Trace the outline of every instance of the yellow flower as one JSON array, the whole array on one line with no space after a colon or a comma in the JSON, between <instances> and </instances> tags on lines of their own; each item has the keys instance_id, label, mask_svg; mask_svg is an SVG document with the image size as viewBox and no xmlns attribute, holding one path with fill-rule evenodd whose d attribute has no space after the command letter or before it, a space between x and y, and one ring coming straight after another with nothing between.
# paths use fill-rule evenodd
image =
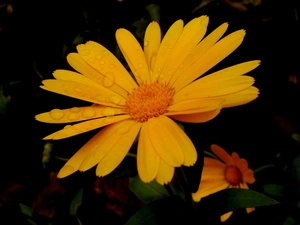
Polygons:
<instances>
[{"instance_id":1,"label":"yellow flower","mask_svg":"<svg viewBox=\"0 0 300 225\"><path fill-rule=\"evenodd\" d=\"M253 170L248 168L248 162L244 159L240 158L236 152L233 152L231 156L222 148L220 146L213 144L211 147L212 152L220 159L224 162L208 157L204 157L204 163L201 180L198 191L196 193L192 193L193 200L197 202L202 198L227 188L240 188L249 189L246 183L251 184L255 182L254 174ZM232 212L229 212L221 216L221 221L224 222L231 216ZM246 208L247 214L255 210L255 208Z\"/></svg>"},{"instance_id":2,"label":"yellow flower","mask_svg":"<svg viewBox=\"0 0 300 225\"><path fill-rule=\"evenodd\" d=\"M64 123L84 121L73 125L68 125L63 129L44 138L56 140L69 137L98 128L104 127L73 156L59 172L58 177L62 178L71 174L78 170L85 171L97 165L96 172L97 176L103 176L108 174L118 166L126 155L139 132L137 156L137 167L140 178L145 182L149 182L155 179L160 184L168 183L172 179L175 167L194 165L197 159L197 153L192 142L172 119L184 122L199 123L208 121L217 116L222 108L231 107L247 103L255 99L258 95L258 89L252 86L254 79L248 76L241 76L257 67L261 61L256 60L239 64L211 74L200 79L196 79L218 63L236 49L241 43L245 34L244 29L234 32L219 40L229 26L226 22L201 41L205 34L208 23L208 16L203 16L194 19L184 26L182 20L178 20L171 26L162 40L160 28L157 22L150 23L146 30L144 40L144 50L130 32L124 29L117 29L116 34L116 40L134 76L131 76L114 55L101 45L91 41L77 46L78 53L72 53L67 56L68 63L78 72L57 69L53 74L56 79L44 80L42 88L49 91L90 102L95 105L84 107L77 107L69 109L56 109L36 116L37 120L49 123Z\"/></svg>"}]
</instances>

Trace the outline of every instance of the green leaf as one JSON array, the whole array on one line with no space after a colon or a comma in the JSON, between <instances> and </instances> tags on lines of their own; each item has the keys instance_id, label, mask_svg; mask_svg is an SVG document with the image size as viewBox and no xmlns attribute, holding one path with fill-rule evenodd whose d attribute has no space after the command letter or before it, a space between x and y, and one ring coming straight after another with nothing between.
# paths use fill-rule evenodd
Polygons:
<instances>
[{"instance_id":1,"label":"green leaf","mask_svg":"<svg viewBox=\"0 0 300 225\"><path fill-rule=\"evenodd\" d=\"M292 164L291 173L294 178L297 182L300 182L300 155L298 156L293 160Z\"/></svg>"},{"instance_id":2,"label":"green leaf","mask_svg":"<svg viewBox=\"0 0 300 225\"><path fill-rule=\"evenodd\" d=\"M82 197L83 189L80 189L79 191L73 199L70 206L70 215L72 216L76 216L78 207L81 205L82 201Z\"/></svg>"},{"instance_id":3,"label":"green leaf","mask_svg":"<svg viewBox=\"0 0 300 225\"><path fill-rule=\"evenodd\" d=\"M283 186L274 184L267 184L262 186L263 192L267 194L273 196L282 197L285 195L284 191L285 193L285 188Z\"/></svg>"},{"instance_id":4,"label":"green leaf","mask_svg":"<svg viewBox=\"0 0 300 225\"><path fill-rule=\"evenodd\" d=\"M129 183L129 189L141 200L145 203L147 203L151 202L155 200L161 199L166 197L169 196L167 191L166 191L165 187L159 184L155 181L153 181L149 183L144 183L144 182L140 180L139 176L137 176L133 178L130 178Z\"/></svg>"},{"instance_id":5,"label":"green leaf","mask_svg":"<svg viewBox=\"0 0 300 225\"><path fill-rule=\"evenodd\" d=\"M185 202L178 196L172 196L166 198L155 201L152 202L137 211L137 213L132 216L125 225L156 225L177 224L192 224L192 219L191 212L188 211Z\"/></svg>"},{"instance_id":6,"label":"green leaf","mask_svg":"<svg viewBox=\"0 0 300 225\"><path fill-rule=\"evenodd\" d=\"M33 216L33 212L34 212L33 208L30 207L26 205L19 203L21 213L25 215L26 215L26 216L31 218Z\"/></svg>"},{"instance_id":7,"label":"green leaf","mask_svg":"<svg viewBox=\"0 0 300 225\"><path fill-rule=\"evenodd\" d=\"M211 195L205 198L200 202L202 207L211 208L211 210L215 210L217 214L223 214L227 212L232 211L243 208L255 207L271 205L278 204L279 202L265 195L255 191L246 189L236 188L229 188Z\"/></svg>"}]
</instances>

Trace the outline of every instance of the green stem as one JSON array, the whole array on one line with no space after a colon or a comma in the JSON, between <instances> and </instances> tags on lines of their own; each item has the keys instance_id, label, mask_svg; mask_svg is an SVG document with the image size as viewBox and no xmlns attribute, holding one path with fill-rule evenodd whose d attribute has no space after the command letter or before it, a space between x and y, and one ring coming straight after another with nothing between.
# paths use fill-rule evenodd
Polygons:
<instances>
[{"instance_id":1,"label":"green stem","mask_svg":"<svg viewBox=\"0 0 300 225\"><path fill-rule=\"evenodd\" d=\"M136 158L136 154L128 152L127 155L127 156L131 157Z\"/></svg>"},{"instance_id":2,"label":"green stem","mask_svg":"<svg viewBox=\"0 0 300 225\"><path fill-rule=\"evenodd\" d=\"M170 196L174 196L175 195L172 189L169 184L165 184L164 187L165 187L167 191Z\"/></svg>"},{"instance_id":3,"label":"green stem","mask_svg":"<svg viewBox=\"0 0 300 225\"><path fill-rule=\"evenodd\" d=\"M254 173L256 173L266 169L275 167L276 166L272 164L268 164L266 165L265 165L254 170Z\"/></svg>"},{"instance_id":4,"label":"green stem","mask_svg":"<svg viewBox=\"0 0 300 225\"><path fill-rule=\"evenodd\" d=\"M204 151L204 155L205 154L212 157L213 158L219 160L213 153L206 151Z\"/></svg>"},{"instance_id":5,"label":"green stem","mask_svg":"<svg viewBox=\"0 0 300 225\"><path fill-rule=\"evenodd\" d=\"M192 194L191 194L187 180L184 172L182 168L183 167L180 167L175 174L181 188L184 194L185 198L185 200L188 206L192 209L194 209L194 203L192 198Z\"/></svg>"}]
</instances>

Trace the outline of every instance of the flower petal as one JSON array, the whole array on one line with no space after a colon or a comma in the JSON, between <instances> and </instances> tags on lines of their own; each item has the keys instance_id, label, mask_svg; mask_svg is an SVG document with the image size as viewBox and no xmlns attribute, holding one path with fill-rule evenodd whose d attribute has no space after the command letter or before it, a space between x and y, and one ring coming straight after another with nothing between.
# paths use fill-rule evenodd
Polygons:
<instances>
[{"instance_id":1,"label":"flower petal","mask_svg":"<svg viewBox=\"0 0 300 225\"><path fill-rule=\"evenodd\" d=\"M114 82L114 78L108 74L109 78L104 76L104 75L95 69L82 59L79 54L75 53L72 53L68 54L67 59L68 63L77 71L83 75L85 77L91 81L99 86L104 87L111 90L112 91L121 95L126 98L127 92L125 88L129 89L128 88L125 84L123 88L119 86Z\"/></svg>"},{"instance_id":2,"label":"flower petal","mask_svg":"<svg viewBox=\"0 0 300 225\"><path fill-rule=\"evenodd\" d=\"M233 165L233 162L231 156L221 147L215 144L212 144L211 147L212 152L219 158L229 166Z\"/></svg>"},{"instance_id":3,"label":"flower petal","mask_svg":"<svg viewBox=\"0 0 300 225\"><path fill-rule=\"evenodd\" d=\"M92 149L85 159L82 162L79 169L81 171L85 171L91 168L105 159L103 166L108 168L106 169L99 167L100 169L97 168L97 175L102 176L100 172L104 174L106 172L114 169L117 165L123 158L129 150L131 146L139 131L141 124L129 119L111 125L104 128L85 144L82 148L90 148ZM114 156L116 158L114 161Z\"/></svg>"},{"instance_id":4,"label":"flower petal","mask_svg":"<svg viewBox=\"0 0 300 225\"><path fill-rule=\"evenodd\" d=\"M180 77L182 73L186 70L193 64L205 53L218 41L225 32L227 30L228 24L224 23L216 29L200 42L190 53L179 66L177 69L170 82L170 85L174 86L173 85L178 78Z\"/></svg>"},{"instance_id":5,"label":"flower petal","mask_svg":"<svg viewBox=\"0 0 300 225\"><path fill-rule=\"evenodd\" d=\"M109 107L105 106L95 105L96 106L79 107L75 107L68 109L54 109L49 112L42 113L35 116L35 119L41 122L52 123L66 123L82 121L101 117L112 116L120 114L124 114L123 109L119 108Z\"/></svg>"},{"instance_id":6,"label":"flower petal","mask_svg":"<svg viewBox=\"0 0 300 225\"><path fill-rule=\"evenodd\" d=\"M130 32L125 29L118 29L116 32L116 39L119 47L130 68L139 84L146 83L150 83L150 77L149 70L145 55L140 45L136 39Z\"/></svg>"},{"instance_id":7,"label":"flower petal","mask_svg":"<svg viewBox=\"0 0 300 225\"><path fill-rule=\"evenodd\" d=\"M256 210L254 209L256 208L246 208L246 211L248 214Z\"/></svg>"},{"instance_id":8,"label":"flower petal","mask_svg":"<svg viewBox=\"0 0 300 225\"><path fill-rule=\"evenodd\" d=\"M127 115L121 115L119 116L114 116L90 120L72 125L68 125L63 128L63 129L49 135L43 138L43 140L51 140L49 139L57 140L67 138L73 136L90 131L107 125L121 121L129 118L131 116Z\"/></svg>"},{"instance_id":9,"label":"flower petal","mask_svg":"<svg viewBox=\"0 0 300 225\"><path fill-rule=\"evenodd\" d=\"M153 180L156 176L158 171L160 162L160 158L157 154L151 142L147 131L146 130L145 126L142 126L139 137L137 156L137 167L139 176L143 182L149 182Z\"/></svg>"},{"instance_id":10,"label":"flower petal","mask_svg":"<svg viewBox=\"0 0 300 225\"><path fill-rule=\"evenodd\" d=\"M157 81L162 75L163 77L162 71L171 54L171 53L177 42L182 32L183 28L183 21L181 20L177 20L168 30L163 39L159 48L156 58L153 71L154 77Z\"/></svg>"},{"instance_id":11,"label":"flower petal","mask_svg":"<svg viewBox=\"0 0 300 225\"><path fill-rule=\"evenodd\" d=\"M253 170L249 169L247 169L246 172L243 173L243 181L247 183L251 184L255 182L255 179Z\"/></svg>"},{"instance_id":12,"label":"flower petal","mask_svg":"<svg viewBox=\"0 0 300 225\"><path fill-rule=\"evenodd\" d=\"M155 178L158 184L164 185L170 182L172 179L174 175L174 171L175 171L174 167L168 164L161 159L160 162L158 172L156 178Z\"/></svg>"},{"instance_id":13,"label":"flower petal","mask_svg":"<svg viewBox=\"0 0 300 225\"><path fill-rule=\"evenodd\" d=\"M227 166L225 165L227 164L225 164L222 162L218 160L212 158L206 157L204 157L204 166L207 167L215 167L222 168L224 171Z\"/></svg>"},{"instance_id":14,"label":"flower petal","mask_svg":"<svg viewBox=\"0 0 300 225\"><path fill-rule=\"evenodd\" d=\"M237 165L241 172L242 173L246 172L248 168L248 164L247 160L243 159L240 159Z\"/></svg>"},{"instance_id":15,"label":"flower petal","mask_svg":"<svg viewBox=\"0 0 300 225\"><path fill-rule=\"evenodd\" d=\"M82 59L104 76L104 78L102 82L105 87L109 87L115 84L124 89L129 93L137 86L132 77L127 71L117 58L109 51L103 46L97 43L89 40L86 44L78 45L77 48L79 54ZM85 53L89 52L89 54Z\"/></svg>"},{"instance_id":16,"label":"flower petal","mask_svg":"<svg viewBox=\"0 0 300 225\"><path fill-rule=\"evenodd\" d=\"M155 59L160 45L161 39L161 31L158 23L156 22L151 22L148 26L145 32L144 43L144 51L148 66L150 70L153 70ZM154 81L153 77L150 81Z\"/></svg>"},{"instance_id":17,"label":"flower petal","mask_svg":"<svg viewBox=\"0 0 300 225\"><path fill-rule=\"evenodd\" d=\"M199 187L198 191L196 193L192 193L192 197L195 202L199 202L201 198L205 197L211 194L215 193L224 189L228 188L229 184L228 183L225 179L219 179L221 180L217 180L211 181L212 180L205 181L201 181Z\"/></svg>"},{"instance_id":18,"label":"flower petal","mask_svg":"<svg viewBox=\"0 0 300 225\"><path fill-rule=\"evenodd\" d=\"M224 108L237 106L242 105L248 103L252 101L258 97L259 91L256 87L251 86L251 87L239 92L227 95L222 96L222 97L225 101L223 105Z\"/></svg>"},{"instance_id":19,"label":"flower petal","mask_svg":"<svg viewBox=\"0 0 300 225\"><path fill-rule=\"evenodd\" d=\"M56 93L71 97L90 102L99 104L101 105L114 106L125 105L125 98L103 87L101 88L97 88L93 86L88 85L71 81L61 80L44 80L43 83L45 85L40 87L44 89Z\"/></svg>"},{"instance_id":20,"label":"flower petal","mask_svg":"<svg viewBox=\"0 0 300 225\"><path fill-rule=\"evenodd\" d=\"M230 78L224 77L216 78L208 76L199 79L189 85L180 91L175 94L173 100L173 105L181 101L195 99L204 98L221 97L244 90L250 87L254 82L254 78L247 76L242 76Z\"/></svg>"},{"instance_id":21,"label":"flower petal","mask_svg":"<svg viewBox=\"0 0 300 225\"><path fill-rule=\"evenodd\" d=\"M228 212L224 214L220 217L221 222L224 222L229 219L230 216L232 215L233 211L229 211L231 212Z\"/></svg>"},{"instance_id":22,"label":"flower petal","mask_svg":"<svg viewBox=\"0 0 300 225\"><path fill-rule=\"evenodd\" d=\"M160 77L159 82L168 83L173 76L175 72L184 60L196 46L206 33L206 29L208 24L208 16L202 16L192 20L187 24L185 25L179 38L168 58L161 73L165 75Z\"/></svg>"},{"instance_id":23,"label":"flower petal","mask_svg":"<svg viewBox=\"0 0 300 225\"><path fill-rule=\"evenodd\" d=\"M190 148L191 146L190 140L186 136L183 131L179 128L177 124L170 119L164 116L159 116L161 117L153 118L149 119L146 123L143 124L152 144L155 150L160 157L167 163L172 166L177 167L182 165L185 160L183 151L187 148ZM194 160L196 161L196 157Z\"/></svg>"},{"instance_id":24,"label":"flower petal","mask_svg":"<svg viewBox=\"0 0 300 225\"><path fill-rule=\"evenodd\" d=\"M226 57L236 49L242 42L245 35L245 30L239 30L228 35L224 38L219 41L204 54L193 64L184 71L181 75L175 82L173 86L177 91L180 90L187 85L206 72Z\"/></svg>"},{"instance_id":25,"label":"flower petal","mask_svg":"<svg viewBox=\"0 0 300 225\"><path fill-rule=\"evenodd\" d=\"M209 181L214 182L214 180L224 180L225 178L225 168L223 167L216 167L208 166L204 165L201 178L201 181L206 181L211 180Z\"/></svg>"},{"instance_id":26,"label":"flower petal","mask_svg":"<svg viewBox=\"0 0 300 225\"><path fill-rule=\"evenodd\" d=\"M223 99L219 99L213 98L215 99L198 99L186 100L180 101L174 104L173 104L169 107L168 108L168 115L172 115L172 111L181 112L181 111L194 110L200 110L196 112L201 112L210 111L215 109L219 107L219 105L223 103L224 101Z\"/></svg>"},{"instance_id":27,"label":"flower petal","mask_svg":"<svg viewBox=\"0 0 300 225\"><path fill-rule=\"evenodd\" d=\"M238 166L238 162L239 164L240 159L239 155L235 152L234 151L231 155L232 160L234 165L237 166Z\"/></svg>"},{"instance_id":28,"label":"flower petal","mask_svg":"<svg viewBox=\"0 0 300 225\"><path fill-rule=\"evenodd\" d=\"M221 110L221 105L220 107L214 110L205 112L195 113L191 113L183 114L187 112L184 111L180 113L183 113L179 115L170 115L171 118L178 121L192 123L201 123L209 121L216 117L220 112Z\"/></svg>"}]
</instances>

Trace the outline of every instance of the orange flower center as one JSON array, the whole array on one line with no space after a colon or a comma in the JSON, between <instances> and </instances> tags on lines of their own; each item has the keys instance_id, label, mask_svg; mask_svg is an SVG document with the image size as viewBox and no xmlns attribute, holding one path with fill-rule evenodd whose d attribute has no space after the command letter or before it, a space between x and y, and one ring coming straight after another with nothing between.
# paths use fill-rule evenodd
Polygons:
<instances>
[{"instance_id":1,"label":"orange flower center","mask_svg":"<svg viewBox=\"0 0 300 225\"><path fill-rule=\"evenodd\" d=\"M230 166L226 168L225 173L225 178L231 185L235 186L242 182L242 174L240 170L235 166Z\"/></svg>"},{"instance_id":2,"label":"orange flower center","mask_svg":"<svg viewBox=\"0 0 300 225\"><path fill-rule=\"evenodd\" d=\"M137 88L133 90L133 91L127 98L125 106L125 112L130 115L133 120L140 122L146 122L149 118L157 117L165 113L170 105L174 94L174 91L165 85L156 82L149 84L142 84Z\"/></svg>"}]
</instances>

